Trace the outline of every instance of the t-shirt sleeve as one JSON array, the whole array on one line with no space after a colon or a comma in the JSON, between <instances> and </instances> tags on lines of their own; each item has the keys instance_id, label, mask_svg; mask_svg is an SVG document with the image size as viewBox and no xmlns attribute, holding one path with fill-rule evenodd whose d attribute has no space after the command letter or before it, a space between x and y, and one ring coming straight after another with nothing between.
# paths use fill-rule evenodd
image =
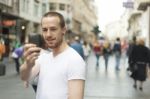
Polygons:
<instances>
[{"instance_id":1,"label":"t-shirt sleeve","mask_svg":"<svg viewBox=\"0 0 150 99\"><path fill-rule=\"evenodd\" d=\"M86 65L83 59L79 58L80 59L77 59L71 62L71 60L68 68L68 80L79 79L85 80L86 78Z\"/></svg>"}]
</instances>

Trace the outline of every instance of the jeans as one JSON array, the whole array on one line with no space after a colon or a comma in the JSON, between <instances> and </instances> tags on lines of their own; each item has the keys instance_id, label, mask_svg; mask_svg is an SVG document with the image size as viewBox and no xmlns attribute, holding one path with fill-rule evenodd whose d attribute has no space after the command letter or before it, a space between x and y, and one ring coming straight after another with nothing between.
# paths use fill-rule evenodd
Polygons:
<instances>
[{"instance_id":1,"label":"jeans","mask_svg":"<svg viewBox=\"0 0 150 99\"><path fill-rule=\"evenodd\" d=\"M119 70L120 60L121 56L122 55L118 52L115 53L116 65L116 70Z\"/></svg>"},{"instance_id":2,"label":"jeans","mask_svg":"<svg viewBox=\"0 0 150 99\"><path fill-rule=\"evenodd\" d=\"M96 66L99 66L99 61L100 55L98 54L96 54Z\"/></svg>"}]
</instances>

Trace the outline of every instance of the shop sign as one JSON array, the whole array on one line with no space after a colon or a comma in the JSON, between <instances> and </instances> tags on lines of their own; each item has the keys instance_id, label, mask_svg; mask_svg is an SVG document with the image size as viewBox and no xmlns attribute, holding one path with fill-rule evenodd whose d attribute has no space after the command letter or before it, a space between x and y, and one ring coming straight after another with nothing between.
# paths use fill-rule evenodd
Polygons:
<instances>
[{"instance_id":1,"label":"shop sign","mask_svg":"<svg viewBox=\"0 0 150 99\"><path fill-rule=\"evenodd\" d=\"M16 21L14 20L2 20L4 21L0 22L0 26L2 24L4 26L15 26L16 25Z\"/></svg>"}]
</instances>

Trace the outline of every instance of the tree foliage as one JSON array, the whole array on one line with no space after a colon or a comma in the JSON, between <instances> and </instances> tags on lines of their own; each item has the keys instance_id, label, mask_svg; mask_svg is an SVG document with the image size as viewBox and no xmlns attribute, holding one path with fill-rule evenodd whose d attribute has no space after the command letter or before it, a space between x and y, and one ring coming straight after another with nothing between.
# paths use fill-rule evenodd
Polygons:
<instances>
[{"instance_id":1,"label":"tree foliage","mask_svg":"<svg viewBox=\"0 0 150 99\"><path fill-rule=\"evenodd\" d=\"M101 33L100 29L99 31L99 26L97 25L95 26L94 26L92 31L97 37L99 33Z\"/></svg>"}]
</instances>

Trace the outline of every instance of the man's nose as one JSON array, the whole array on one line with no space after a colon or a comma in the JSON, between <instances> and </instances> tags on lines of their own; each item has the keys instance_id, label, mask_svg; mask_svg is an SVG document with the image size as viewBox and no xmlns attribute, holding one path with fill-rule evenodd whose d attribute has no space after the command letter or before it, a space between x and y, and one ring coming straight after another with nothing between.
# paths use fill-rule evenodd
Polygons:
<instances>
[{"instance_id":1,"label":"man's nose","mask_svg":"<svg viewBox=\"0 0 150 99\"><path fill-rule=\"evenodd\" d=\"M47 34L46 32L47 36L52 36L52 33L50 29L48 29Z\"/></svg>"}]
</instances>

